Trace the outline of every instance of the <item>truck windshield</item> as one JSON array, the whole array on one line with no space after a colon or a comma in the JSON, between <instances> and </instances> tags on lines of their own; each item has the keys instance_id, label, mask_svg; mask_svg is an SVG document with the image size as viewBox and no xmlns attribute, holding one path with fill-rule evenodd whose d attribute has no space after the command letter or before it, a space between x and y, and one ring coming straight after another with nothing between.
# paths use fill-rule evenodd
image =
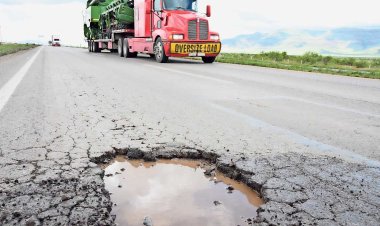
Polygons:
<instances>
[{"instance_id":1,"label":"truck windshield","mask_svg":"<svg viewBox=\"0 0 380 226\"><path fill-rule=\"evenodd\" d=\"M164 0L163 3L163 5L164 9L169 10L182 10L193 11L197 11L197 0Z\"/></svg>"}]
</instances>

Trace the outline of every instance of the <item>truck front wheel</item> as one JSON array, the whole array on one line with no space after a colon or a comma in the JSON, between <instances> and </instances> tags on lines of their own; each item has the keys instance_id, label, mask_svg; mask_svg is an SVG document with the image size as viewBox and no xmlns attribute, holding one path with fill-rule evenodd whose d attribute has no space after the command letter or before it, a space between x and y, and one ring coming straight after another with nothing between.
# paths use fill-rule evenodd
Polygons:
<instances>
[{"instance_id":1,"label":"truck front wheel","mask_svg":"<svg viewBox=\"0 0 380 226\"><path fill-rule=\"evenodd\" d=\"M202 61L205 63L209 64L214 62L216 58L217 57L202 57Z\"/></svg>"},{"instance_id":2,"label":"truck front wheel","mask_svg":"<svg viewBox=\"0 0 380 226\"><path fill-rule=\"evenodd\" d=\"M118 41L118 53L120 57L123 57L124 56L123 51L123 40L121 37Z\"/></svg>"},{"instance_id":3,"label":"truck front wheel","mask_svg":"<svg viewBox=\"0 0 380 226\"><path fill-rule=\"evenodd\" d=\"M161 38L158 38L155 43L154 48L155 58L158 63L166 63L168 62L168 58L165 53L164 48L163 42L162 42Z\"/></svg>"}]
</instances>

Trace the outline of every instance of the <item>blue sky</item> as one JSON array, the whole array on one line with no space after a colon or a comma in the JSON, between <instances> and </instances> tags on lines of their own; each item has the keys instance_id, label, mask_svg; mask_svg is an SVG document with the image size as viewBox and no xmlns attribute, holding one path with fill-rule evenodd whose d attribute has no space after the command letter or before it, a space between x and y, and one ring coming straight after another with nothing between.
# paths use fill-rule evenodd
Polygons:
<instances>
[{"instance_id":1,"label":"blue sky","mask_svg":"<svg viewBox=\"0 0 380 226\"><path fill-rule=\"evenodd\" d=\"M318 37L318 34L327 40L326 31L341 29L346 29L344 33L338 38L354 39L358 34L356 30L352 30L352 36L347 29L359 29L365 27L373 27L380 26L380 18L379 14L380 0L362 0L358 1L336 0L236 0L199 0L200 12L204 12L207 4L212 5L211 29L220 32L222 39L229 39L243 35L257 35L252 40L258 41L264 47L276 46L282 40L291 37L296 33L303 36ZM82 12L85 7L86 0L0 0L0 39L7 41L45 40L52 34L60 35L63 41L68 44L77 45L83 44L82 25ZM362 49L364 45L378 45L375 43L358 41L351 43L351 48ZM305 43L301 41L293 44L302 47L312 40L308 39ZM374 33L364 33L360 39L365 39ZM334 42L334 37L330 37L330 41Z\"/></svg>"},{"instance_id":2,"label":"blue sky","mask_svg":"<svg viewBox=\"0 0 380 226\"><path fill-rule=\"evenodd\" d=\"M279 51L286 51L291 54L302 54L306 51L311 51L329 55L374 56L380 57L380 26L377 27L372 26L368 27L335 28L318 29L314 31L309 29L288 29L280 31L270 32L257 32L252 34L242 35L229 39L224 39L224 50L230 52L253 52L270 51L274 50Z\"/></svg>"},{"instance_id":3,"label":"blue sky","mask_svg":"<svg viewBox=\"0 0 380 226\"><path fill-rule=\"evenodd\" d=\"M333 30L333 34L332 32L328 37L329 40L336 40L351 41L349 47L350 47L355 50L364 50L372 47L376 47L380 46L380 25L379 27L367 28L341 28Z\"/></svg>"}]
</instances>

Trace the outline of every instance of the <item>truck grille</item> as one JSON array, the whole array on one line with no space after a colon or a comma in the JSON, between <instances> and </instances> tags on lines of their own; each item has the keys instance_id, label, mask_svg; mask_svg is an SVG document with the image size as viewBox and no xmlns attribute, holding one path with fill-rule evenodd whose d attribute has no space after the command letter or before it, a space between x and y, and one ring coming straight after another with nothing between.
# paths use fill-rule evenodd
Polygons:
<instances>
[{"instance_id":1,"label":"truck grille","mask_svg":"<svg viewBox=\"0 0 380 226\"><path fill-rule=\"evenodd\" d=\"M199 36L200 40L208 40L209 36L208 38L209 30L208 21L202 20L200 20L199 29Z\"/></svg>"},{"instance_id":2,"label":"truck grille","mask_svg":"<svg viewBox=\"0 0 380 226\"><path fill-rule=\"evenodd\" d=\"M188 27L188 37L189 35L188 39L191 40L196 40L197 38L197 21L195 20L191 20L190 22L189 20Z\"/></svg>"},{"instance_id":3,"label":"truck grille","mask_svg":"<svg viewBox=\"0 0 380 226\"><path fill-rule=\"evenodd\" d=\"M198 38L198 30L199 32L199 39L202 40L208 40L209 36L209 28L208 21L204 20L200 20L199 25L199 31L197 28L197 20L190 20L188 24L188 39L191 40L197 40Z\"/></svg>"}]
</instances>

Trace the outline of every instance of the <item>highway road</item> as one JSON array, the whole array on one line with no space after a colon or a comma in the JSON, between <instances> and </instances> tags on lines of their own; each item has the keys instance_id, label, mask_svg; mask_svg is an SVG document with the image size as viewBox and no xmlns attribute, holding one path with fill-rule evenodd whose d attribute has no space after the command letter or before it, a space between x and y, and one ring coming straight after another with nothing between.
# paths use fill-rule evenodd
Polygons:
<instances>
[{"instance_id":1,"label":"highway road","mask_svg":"<svg viewBox=\"0 0 380 226\"><path fill-rule=\"evenodd\" d=\"M40 47L33 50L19 53L0 58L0 180L0 202L4 203L0 224L11 224L17 222L38 221L48 225L58 220L70 224L77 222L97 223L93 216L104 216L104 222L111 225L112 219L97 210L103 207L107 213L110 201L101 179L99 169L92 161L99 159L108 151L120 150L127 147L148 151L157 146L172 148L184 147L223 155L224 161L241 162L240 168L266 176L252 179L267 202L264 208L276 211L287 209L291 214L280 216L278 222L333 223L343 224L354 220L369 225L379 222L380 195L380 81L376 80L225 64L204 64L197 61L173 59L170 64L158 64L152 59L143 56L133 59L120 58L116 53L89 53L86 49ZM92 196L104 198L96 201L97 208L92 208L87 189L72 192L53 205L54 199L50 194L59 179L75 179L73 187L85 183L90 178L96 181ZM37 202L42 205L40 213L28 210L15 214L16 209L10 203L25 203L29 210ZM302 186L294 181L301 176L304 182L310 180L301 190L287 192L282 188L290 183ZM335 184L320 172L326 172L346 177ZM272 216L263 212L257 221L263 223L276 223ZM313 198L316 192L312 190L320 185L324 198ZM339 200L332 202L329 192L334 196L342 196ZM76 200L66 208L61 202ZM25 183L32 187L29 193L24 190ZM41 188L50 178L52 185ZM263 159L268 162L264 167L258 163ZM351 194L358 197L353 206ZM290 166L287 172L275 172ZM66 188L61 189L58 193L62 197ZM291 174L304 167L303 171L298 174ZM315 171L311 172L308 165L313 165ZM331 201L327 211L323 206ZM357 189L366 191L356 195ZM58 214L51 214L52 209L57 210ZM284 178L295 177L293 182ZM290 201L284 201L285 197L291 197ZM314 213L317 209L322 216Z\"/></svg>"}]
</instances>

